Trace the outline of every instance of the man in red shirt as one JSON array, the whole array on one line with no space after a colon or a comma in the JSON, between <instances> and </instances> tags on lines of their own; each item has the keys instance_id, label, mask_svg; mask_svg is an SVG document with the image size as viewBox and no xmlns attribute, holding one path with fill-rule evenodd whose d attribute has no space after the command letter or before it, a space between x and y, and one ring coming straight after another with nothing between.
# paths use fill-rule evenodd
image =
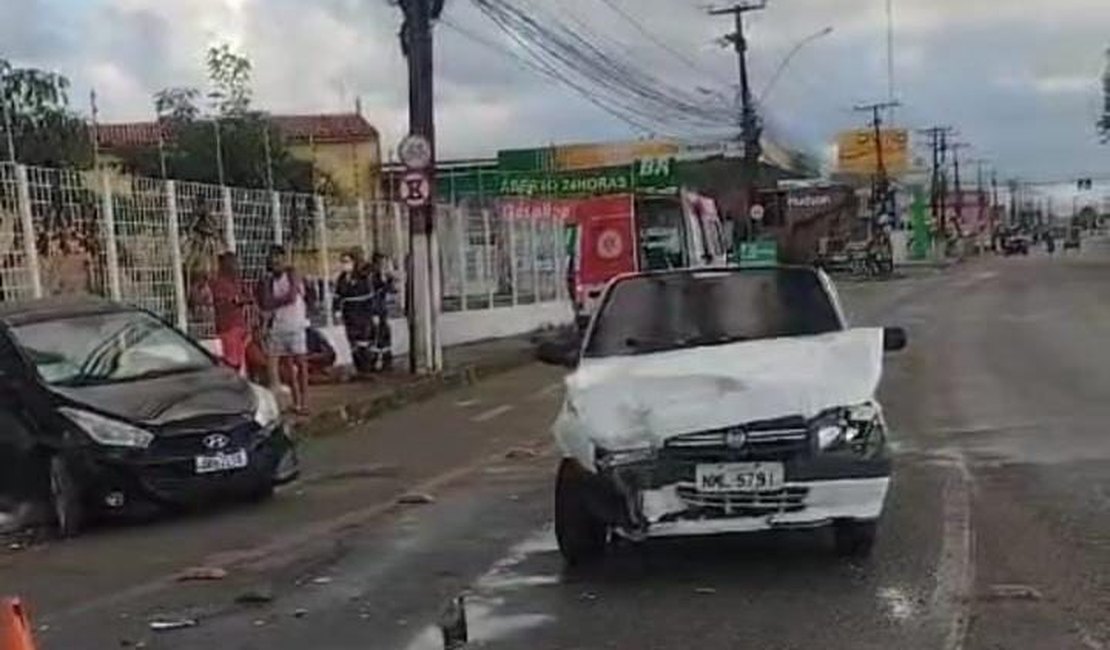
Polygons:
<instances>
[{"instance_id":1,"label":"man in red shirt","mask_svg":"<svg viewBox=\"0 0 1110 650\"><path fill-rule=\"evenodd\" d=\"M221 343L222 355L227 364L241 373L245 371L246 359L246 351L249 339L249 330L245 310L248 301L243 291L236 255L230 251L219 255L217 274L211 286L216 331Z\"/></svg>"}]
</instances>

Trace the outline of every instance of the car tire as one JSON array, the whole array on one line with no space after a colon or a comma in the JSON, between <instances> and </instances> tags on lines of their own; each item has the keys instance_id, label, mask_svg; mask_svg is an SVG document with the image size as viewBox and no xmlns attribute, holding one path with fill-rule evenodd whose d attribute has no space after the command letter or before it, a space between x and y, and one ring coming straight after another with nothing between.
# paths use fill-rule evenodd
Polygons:
<instances>
[{"instance_id":1,"label":"car tire","mask_svg":"<svg viewBox=\"0 0 1110 650\"><path fill-rule=\"evenodd\" d=\"M849 521L837 521L833 528L835 548L838 555L842 557L857 558L864 558L869 557L873 549L877 534L877 522Z\"/></svg>"},{"instance_id":2,"label":"car tire","mask_svg":"<svg viewBox=\"0 0 1110 650\"><path fill-rule=\"evenodd\" d=\"M587 472L575 461L570 459L563 459L559 467L556 480L555 501L555 532L560 551L569 566L580 566L600 559L604 554L608 539L608 526L590 511L588 497Z\"/></svg>"},{"instance_id":3,"label":"car tire","mask_svg":"<svg viewBox=\"0 0 1110 650\"><path fill-rule=\"evenodd\" d=\"M48 459L49 499L57 534L64 538L74 537L82 530L86 522L87 512L84 502L81 487L72 470L70 463L61 455L55 454Z\"/></svg>"}]
</instances>

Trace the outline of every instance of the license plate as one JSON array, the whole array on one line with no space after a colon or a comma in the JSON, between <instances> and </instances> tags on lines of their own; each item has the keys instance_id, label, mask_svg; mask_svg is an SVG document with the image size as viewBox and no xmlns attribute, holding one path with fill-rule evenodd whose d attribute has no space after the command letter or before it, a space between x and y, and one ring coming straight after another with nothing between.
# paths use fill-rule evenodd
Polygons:
<instances>
[{"instance_id":1,"label":"license plate","mask_svg":"<svg viewBox=\"0 0 1110 650\"><path fill-rule=\"evenodd\" d=\"M780 489L784 483L784 468L782 463L769 462L755 463L742 463L699 464L696 468L696 488L699 492L708 493L739 492L762 492Z\"/></svg>"},{"instance_id":2,"label":"license plate","mask_svg":"<svg viewBox=\"0 0 1110 650\"><path fill-rule=\"evenodd\" d=\"M218 453L213 455L197 456L195 460L196 474L202 474L234 470L246 467L248 464L248 455L246 450L243 449L236 452L224 454L225 453Z\"/></svg>"}]
</instances>

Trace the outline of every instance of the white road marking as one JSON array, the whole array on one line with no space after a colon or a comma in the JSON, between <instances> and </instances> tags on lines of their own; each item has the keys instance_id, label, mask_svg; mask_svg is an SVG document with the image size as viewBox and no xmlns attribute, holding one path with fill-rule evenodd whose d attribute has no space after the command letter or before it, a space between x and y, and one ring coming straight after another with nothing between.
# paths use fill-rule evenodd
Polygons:
<instances>
[{"instance_id":1,"label":"white road marking","mask_svg":"<svg viewBox=\"0 0 1110 650\"><path fill-rule=\"evenodd\" d=\"M970 605L974 589L975 569L973 553L973 537L971 517L972 505L972 476L965 457L958 451L949 456L948 466L954 469L953 476L948 480L944 490L943 527L942 544L937 572L937 581L930 608L946 628L943 650L963 650L970 621Z\"/></svg>"},{"instance_id":2,"label":"white road marking","mask_svg":"<svg viewBox=\"0 0 1110 650\"><path fill-rule=\"evenodd\" d=\"M544 399L552 395L561 390L563 386L563 382L554 382L531 394L528 398L530 400L536 401Z\"/></svg>"},{"instance_id":3,"label":"white road marking","mask_svg":"<svg viewBox=\"0 0 1110 650\"><path fill-rule=\"evenodd\" d=\"M477 423L485 422L496 418L514 409L512 405L505 404L485 411L471 418L471 421Z\"/></svg>"}]
</instances>

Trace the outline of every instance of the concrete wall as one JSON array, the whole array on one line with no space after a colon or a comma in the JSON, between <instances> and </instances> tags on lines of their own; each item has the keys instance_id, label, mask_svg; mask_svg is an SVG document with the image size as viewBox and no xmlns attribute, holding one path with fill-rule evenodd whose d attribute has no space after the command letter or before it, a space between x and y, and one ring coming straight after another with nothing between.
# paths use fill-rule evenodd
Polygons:
<instances>
[{"instance_id":1,"label":"concrete wall","mask_svg":"<svg viewBox=\"0 0 1110 650\"><path fill-rule=\"evenodd\" d=\"M574 319L570 302L557 301L536 304L480 310L439 314L440 339L443 346L451 346L491 339L502 338L524 334L545 327L570 324ZM342 327L320 328L336 351L338 366L351 365L351 352ZM391 321L394 355L398 357L407 353L409 345L407 321L401 317ZM219 354L220 346L217 340L207 340L202 343L214 353Z\"/></svg>"}]
</instances>

